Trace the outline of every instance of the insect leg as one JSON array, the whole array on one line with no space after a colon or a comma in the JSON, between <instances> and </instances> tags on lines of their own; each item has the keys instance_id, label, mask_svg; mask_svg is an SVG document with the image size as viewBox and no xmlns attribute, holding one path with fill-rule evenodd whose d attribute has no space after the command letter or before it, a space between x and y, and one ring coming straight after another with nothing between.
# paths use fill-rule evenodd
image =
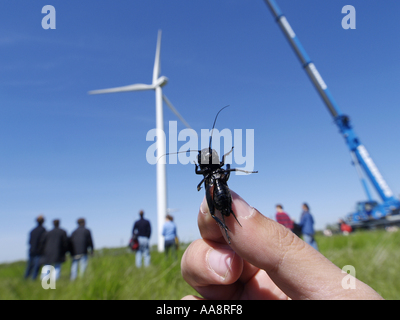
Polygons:
<instances>
[{"instance_id":1,"label":"insect leg","mask_svg":"<svg viewBox=\"0 0 400 320\"><path fill-rule=\"evenodd\" d=\"M238 220L231 207L230 212L231 214L232 212L232 216L233 215L235 219L241 227L242 227L242 226Z\"/></svg>"},{"instance_id":2,"label":"insect leg","mask_svg":"<svg viewBox=\"0 0 400 320\"><path fill-rule=\"evenodd\" d=\"M234 147L232 147L232 149L227 153L223 155L221 163L221 167L224 165L225 157L229 155L231 153L232 153Z\"/></svg>"},{"instance_id":3,"label":"insect leg","mask_svg":"<svg viewBox=\"0 0 400 320\"><path fill-rule=\"evenodd\" d=\"M203 169L199 169L199 168L198 164L194 162L195 166L195 173L198 174L204 174L205 170Z\"/></svg>"},{"instance_id":4,"label":"insect leg","mask_svg":"<svg viewBox=\"0 0 400 320\"><path fill-rule=\"evenodd\" d=\"M228 227L226 226L225 221L224 215L222 214L223 225L225 230L226 236L228 240L228 243L231 244L229 235L228 234L228 230L230 231Z\"/></svg>"},{"instance_id":5,"label":"insect leg","mask_svg":"<svg viewBox=\"0 0 400 320\"><path fill-rule=\"evenodd\" d=\"M230 174L230 164L227 164L226 167L227 169L225 171L225 177L224 179L225 183L229 180Z\"/></svg>"},{"instance_id":6,"label":"insect leg","mask_svg":"<svg viewBox=\"0 0 400 320\"><path fill-rule=\"evenodd\" d=\"M202 183L203 183L205 179L204 177L198 185L197 188L198 191L200 191Z\"/></svg>"},{"instance_id":7,"label":"insect leg","mask_svg":"<svg viewBox=\"0 0 400 320\"><path fill-rule=\"evenodd\" d=\"M229 172L233 171L237 171L244 172L249 174L252 173L258 173L258 171L248 171L240 169L235 168L229 169L231 168L228 168L224 171L231 171Z\"/></svg>"}]
</instances>

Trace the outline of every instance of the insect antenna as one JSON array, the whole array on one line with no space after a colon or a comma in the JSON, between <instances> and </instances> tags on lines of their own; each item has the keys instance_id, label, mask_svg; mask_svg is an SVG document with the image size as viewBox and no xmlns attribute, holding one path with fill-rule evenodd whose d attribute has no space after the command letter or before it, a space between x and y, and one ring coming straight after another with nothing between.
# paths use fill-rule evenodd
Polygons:
<instances>
[{"instance_id":1,"label":"insect antenna","mask_svg":"<svg viewBox=\"0 0 400 320\"><path fill-rule=\"evenodd\" d=\"M163 157L169 155L182 153L193 152L200 152L200 150L190 150L190 149L186 151L182 151L170 153L165 153L167 154L162 155L157 159L156 163L158 163L159 160Z\"/></svg>"},{"instance_id":2,"label":"insect antenna","mask_svg":"<svg viewBox=\"0 0 400 320\"><path fill-rule=\"evenodd\" d=\"M218 116L221 111L230 106L228 105L226 106L221 109L220 109L215 118L212 129L210 137L209 146L209 152L211 153L212 138L213 132L216 122Z\"/></svg>"}]
</instances>

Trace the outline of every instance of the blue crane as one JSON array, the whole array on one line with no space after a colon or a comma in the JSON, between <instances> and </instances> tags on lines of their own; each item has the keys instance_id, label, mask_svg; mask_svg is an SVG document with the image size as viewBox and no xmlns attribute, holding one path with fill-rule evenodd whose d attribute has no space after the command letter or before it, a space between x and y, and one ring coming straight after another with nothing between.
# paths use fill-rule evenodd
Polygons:
<instances>
[{"instance_id":1,"label":"blue crane","mask_svg":"<svg viewBox=\"0 0 400 320\"><path fill-rule=\"evenodd\" d=\"M327 107L340 131L343 136L352 156L353 163L356 167L362 183L367 195L368 201L357 202L357 212L347 215L346 221L354 227L365 227L382 224L387 225L395 221L400 220L400 201L394 197L393 193L376 166L364 145L363 145L352 127L349 117L342 113L315 65L309 57L297 36L290 25L287 19L274 0L264 0L271 11L277 22L298 58L303 68L306 72ZM382 200L381 204L373 200L370 193L365 179L360 169L361 167Z\"/></svg>"}]
</instances>

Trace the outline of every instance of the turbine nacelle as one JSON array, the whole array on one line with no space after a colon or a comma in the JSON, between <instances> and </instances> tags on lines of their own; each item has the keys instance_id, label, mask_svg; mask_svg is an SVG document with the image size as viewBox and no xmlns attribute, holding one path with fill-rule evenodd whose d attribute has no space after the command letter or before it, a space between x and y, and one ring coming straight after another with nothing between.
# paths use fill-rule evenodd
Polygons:
<instances>
[{"instance_id":1,"label":"turbine nacelle","mask_svg":"<svg viewBox=\"0 0 400 320\"><path fill-rule=\"evenodd\" d=\"M162 87L164 86L168 83L169 79L167 77L163 76L162 76L156 80L155 83L153 83L154 88L160 86L158 87Z\"/></svg>"}]
</instances>

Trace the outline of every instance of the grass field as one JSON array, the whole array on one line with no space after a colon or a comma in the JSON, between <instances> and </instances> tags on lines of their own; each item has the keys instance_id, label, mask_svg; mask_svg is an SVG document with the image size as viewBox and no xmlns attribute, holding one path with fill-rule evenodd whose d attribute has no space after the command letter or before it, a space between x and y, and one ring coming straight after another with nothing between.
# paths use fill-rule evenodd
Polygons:
<instances>
[{"instance_id":1,"label":"grass field","mask_svg":"<svg viewBox=\"0 0 400 320\"><path fill-rule=\"evenodd\" d=\"M95 256L89 260L89 264L86 275L83 279L70 283L69 278L70 260L63 264L60 278L56 284L56 290L43 290L40 281L27 281L23 279L26 264L24 261L0 265L0 299L164 299L179 299L188 294L197 294L182 278L180 268L180 260L184 250L178 250L178 261L166 260L163 254L153 251L151 267L136 269L134 261L134 254L127 252L126 247L118 249L104 249L96 252ZM400 276L398 271L400 263L400 232L389 233L381 230L379 231L357 232L348 236L336 235L330 237L318 236L317 241L321 252L340 268L346 265L351 265L355 267L357 278L371 286L386 299L400 299Z\"/></svg>"},{"instance_id":2,"label":"grass field","mask_svg":"<svg viewBox=\"0 0 400 320\"><path fill-rule=\"evenodd\" d=\"M70 260L63 264L60 278L56 283L56 290L44 290L39 279L35 281L23 279L26 262L20 262L0 265L0 299L114 299L148 299L152 300L163 299L179 299L188 294L196 293L182 278L180 270L180 261L184 250L178 250L178 261L173 261L172 259L166 260L164 255L152 250L151 257L151 265L147 268L136 269L135 264L135 255L124 248L118 249L104 249L96 251L95 256L90 259L85 277L74 282L69 282Z\"/></svg>"},{"instance_id":3,"label":"grass field","mask_svg":"<svg viewBox=\"0 0 400 320\"><path fill-rule=\"evenodd\" d=\"M356 277L370 286L386 299L400 299L400 250L399 246L400 242L400 231L390 233L383 230L377 230L375 231L363 231L356 232L347 236L339 235L335 235L331 237L318 236L318 244L322 253L340 268L346 265L351 265L355 267L356 273Z\"/></svg>"}]
</instances>

